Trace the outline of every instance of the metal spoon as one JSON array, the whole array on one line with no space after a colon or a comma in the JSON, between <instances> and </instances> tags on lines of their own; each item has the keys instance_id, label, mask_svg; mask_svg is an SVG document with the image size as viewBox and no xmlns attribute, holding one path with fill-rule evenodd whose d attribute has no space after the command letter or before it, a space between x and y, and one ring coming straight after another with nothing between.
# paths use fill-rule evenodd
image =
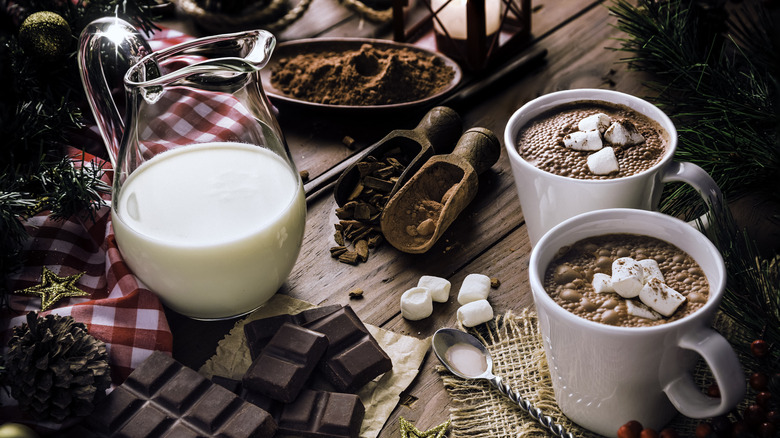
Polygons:
<instances>
[{"instance_id":1,"label":"metal spoon","mask_svg":"<svg viewBox=\"0 0 780 438\"><path fill-rule=\"evenodd\" d=\"M556 436L563 438L574 438L570 432L566 432L562 426L555 423L551 417L544 415L542 411L523 398L518 391L514 391L497 376L492 373L492 357L484 345L472 335L456 329L444 328L436 331L432 338L432 348L440 362L451 372L457 376L466 379L484 379L515 403Z\"/></svg>"}]
</instances>

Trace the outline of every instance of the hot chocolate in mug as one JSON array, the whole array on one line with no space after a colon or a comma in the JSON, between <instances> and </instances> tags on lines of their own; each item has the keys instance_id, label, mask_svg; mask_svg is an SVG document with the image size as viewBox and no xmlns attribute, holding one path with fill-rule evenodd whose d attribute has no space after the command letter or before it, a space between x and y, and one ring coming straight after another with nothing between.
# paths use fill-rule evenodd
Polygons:
<instances>
[{"instance_id":1,"label":"hot chocolate in mug","mask_svg":"<svg viewBox=\"0 0 780 438\"><path fill-rule=\"evenodd\" d=\"M563 413L574 422L596 433L615 437L620 426L631 420L638 420L644 427L659 430L678 412L692 418L708 418L728 413L745 395L745 378L737 357L727 340L710 327L723 295L726 279L724 263L717 249L705 236L685 222L662 213L633 209L604 209L578 215L557 225L542 237L531 252L529 274L532 291L556 400ZM703 272L709 286L709 298L699 309L679 319L648 327L614 326L586 319L562 307L545 291L545 272L563 250L584 239L615 234L647 236L670 243L691 257ZM704 359L711 371L720 390L721 398L710 398L695 384L691 373L700 357Z\"/></svg>"},{"instance_id":2,"label":"hot chocolate in mug","mask_svg":"<svg viewBox=\"0 0 780 438\"><path fill-rule=\"evenodd\" d=\"M509 158L517 192L532 246L536 243L546 231L564 220L581 213L606 208L635 208L647 210L657 209L665 182L678 181L687 183L696 189L706 201L711 203L720 199L721 193L716 183L703 169L689 162L676 162L672 160L677 146L677 131L669 117L651 103L631 95L610 90L592 89L574 89L547 94L526 103L512 115L506 126L504 142ZM624 106L646 117L657 125L665 144L665 152L653 166L636 174L610 179L578 179L553 173L529 163L518 150L518 134L536 118L557 108L579 101L603 102L609 105Z\"/></svg>"}]
</instances>

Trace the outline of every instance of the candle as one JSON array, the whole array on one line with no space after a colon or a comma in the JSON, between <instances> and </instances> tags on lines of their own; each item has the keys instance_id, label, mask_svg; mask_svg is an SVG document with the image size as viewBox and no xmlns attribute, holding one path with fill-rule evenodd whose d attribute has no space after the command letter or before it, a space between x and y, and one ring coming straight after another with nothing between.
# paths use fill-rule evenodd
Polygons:
<instances>
[{"instance_id":1,"label":"candle","mask_svg":"<svg viewBox=\"0 0 780 438\"><path fill-rule=\"evenodd\" d=\"M468 40L467 25L467 6L468 0L451 0L446 6L437 13L438 20L434 20L434 26L436 33L443 35L449 34L451 38L459 40ZM499 30L501 18L501 0L485 0L485 19L486 35L490 35ZM431 6L435 12L445 4L448 0L432 0ZM446 34L442 28L442 25L447 32Z\"/></svg>"}]
</instances>

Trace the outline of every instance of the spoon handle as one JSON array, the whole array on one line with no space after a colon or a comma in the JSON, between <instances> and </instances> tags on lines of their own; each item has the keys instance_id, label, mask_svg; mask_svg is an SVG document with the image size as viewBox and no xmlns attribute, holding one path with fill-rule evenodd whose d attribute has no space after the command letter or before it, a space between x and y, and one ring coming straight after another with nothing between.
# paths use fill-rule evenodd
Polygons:
<instances>
[{"instance_id":1,"label":"spoon handle","mask_svg":"<svg viewBox=\"0 0 780 438\"><path fill-rule=\"evenodd\" d=\"M560 425L556 424L552 418L543 414L539 408L534 407L532 403L522 397L519 392L514 390L504 383L500 376L493 376L488 379L493 386L528 413L543 426L552 432L555 436L563 438L573 438L572 433L568 432Z\"/></svg>"}]
</instances>

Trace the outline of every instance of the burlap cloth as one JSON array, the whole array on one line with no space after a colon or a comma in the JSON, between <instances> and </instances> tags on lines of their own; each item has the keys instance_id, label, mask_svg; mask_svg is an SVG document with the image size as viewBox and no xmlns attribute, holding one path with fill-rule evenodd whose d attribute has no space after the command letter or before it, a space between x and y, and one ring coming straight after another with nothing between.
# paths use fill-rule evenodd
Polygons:
<instances>
[{"instance_id":1,"label":"burlap cloth","mask_svg":"<svg viewBox=\"0 0 780 438\"><path fill-rule=\"evenodd\" d=\"M535 312L526 309L518 316L511 312L497 317L492 321L466 330L481 340L488 348L493 359L493 373L499 376L512 388L575 436L588 438L601 436L583 429L566 418L561 412L556 403ZM450 438L463 437L489 437L493 438L510 437L548 437L553 435L513 402L496 390L486 381L467 380L458 378L439 365L437 369L452 402L450 410L451 423ZM683 436L693 436L696 425L701 421L679 415L667 426L675 428ZM701 386L713 381L705 364L699 364L694 378ZM715 325L716 330L724 321L718 320Z\"/></svg>"}]
</instances>

